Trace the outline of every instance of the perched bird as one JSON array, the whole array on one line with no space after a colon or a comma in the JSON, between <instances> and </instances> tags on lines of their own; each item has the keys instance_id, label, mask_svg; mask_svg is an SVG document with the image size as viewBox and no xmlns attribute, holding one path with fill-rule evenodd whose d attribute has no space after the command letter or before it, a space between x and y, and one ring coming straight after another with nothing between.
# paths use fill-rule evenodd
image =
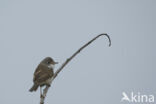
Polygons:
<instances>
[{"instance_id":1,"label":"perched bird","mask_svg":"<svg viewBox=\"0 0 156 104\"><path fill-rule=\"evenodd\" d=\"M36 69L34 73L34 75L33 80L34 84L30 90L29 89L30 92L35 91L37 90L40 85L40 88L45 85L50 86L50 83L52 78L54 74L54 71L53 71L55 64L59 63L57 62L56 62L50 57L46 57L46 58L42 60ZM41 92L41 89L40 90Z\"/></svg>"}]
</instances>

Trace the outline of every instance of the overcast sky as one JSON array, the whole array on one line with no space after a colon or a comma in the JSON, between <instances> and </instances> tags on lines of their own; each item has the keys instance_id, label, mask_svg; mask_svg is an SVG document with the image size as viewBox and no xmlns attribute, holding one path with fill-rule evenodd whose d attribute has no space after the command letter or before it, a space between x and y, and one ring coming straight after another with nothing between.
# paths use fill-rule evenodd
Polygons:
<instances>
[{"instance_id":1,"label":"overcast sky","mask_svg":"<svg viewBox=\"0 0 156 104\"><path fill-rule=\"evenodd\" d=\"M0 0L0 69L0 80L1 84L0 89L0 104L39 104L39 91L31 93L28 90L33 84L32 80L34 71L41 60L48 56L52 57L54 60L59 62L55 70L73 53L80 47L95 36L101 33L108 33L112 40L112 46L108 48L108 39L105 37L101 37L75 57L63 70L54 81L47 95L45 104L124 104L121 102L122 92L126 92L128 94L131 92L145 94L152 94L156 95L156 83L155 85L156 73L156 0Z\"/></svg>"}]
</instances>

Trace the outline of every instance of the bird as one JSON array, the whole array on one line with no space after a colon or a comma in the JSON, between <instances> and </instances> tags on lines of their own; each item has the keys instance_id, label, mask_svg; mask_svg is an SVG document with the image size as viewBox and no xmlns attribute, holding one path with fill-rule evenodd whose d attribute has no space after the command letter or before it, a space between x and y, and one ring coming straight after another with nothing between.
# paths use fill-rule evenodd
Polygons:
<instances>
[{"instance_id":1,"label":"bird","mask_svg":"<svg viewBox=\"0 0 156 104\"><path fill-rule=\"evenodd\" d=\"M55 64L58 64L58 62L55 62L51 57L47 57L43 59L37 67L34 73L33 80L33 84L34 82L33 86L28 90L31 92L35 91L39 88L37 87L40 87L40 91L42 91L41 87L46 86L44 85L49 86L50 86L51 81L54 74L54 68ZM41 93L42 95L42 92Z\"/></svg>"}]
</instances>

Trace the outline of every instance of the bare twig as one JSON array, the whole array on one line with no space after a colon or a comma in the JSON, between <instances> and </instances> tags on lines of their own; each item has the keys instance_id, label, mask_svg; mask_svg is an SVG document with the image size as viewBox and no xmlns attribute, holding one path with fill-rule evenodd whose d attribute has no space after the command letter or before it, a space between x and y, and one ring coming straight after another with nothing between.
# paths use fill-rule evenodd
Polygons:
<instances>
[{"instance_id":1,"label":"bare twig","mask_svg":"<svg viewBox=\"0 0 156 104\"><path fill-rule=\"evenodd\" d=\"M108 36L106 33L102 34L101 34L95 37L84 45L80 48L70 57L63 63L59 69L55 72L53 77L51 81L51 84L61 70L75 57L79 52L80 54L81 49L82 50L90 44L99 37L104 35L108 37L109 41L109 46L111 46L111 40L109 36L109 34ZM40 104L44 104L44 101L49 88L49 86L46 86L43 92L43 94L40 98Z\"/></svg>"}]
</instances>

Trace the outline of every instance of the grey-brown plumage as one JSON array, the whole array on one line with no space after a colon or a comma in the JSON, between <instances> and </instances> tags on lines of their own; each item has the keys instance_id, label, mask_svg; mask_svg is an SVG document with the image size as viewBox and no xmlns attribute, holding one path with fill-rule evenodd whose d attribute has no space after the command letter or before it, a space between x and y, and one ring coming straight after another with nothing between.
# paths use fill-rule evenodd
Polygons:
<instances>
[{"instance_id":1,"label":"grey-brown plumage","mask_svg":"<svg viewBox=\"0 0 156 104\"><path fill-rule=\"evenodd\" d=\"M34 73L34 75L33 80L34 84L30 90L29 89L30 92L35 91L37 90L39 86L41 87L45 85L51 86L50 85L50 81L52 77L54 74L53 69L55 64L57 64L57 62L55 62L52 58L48 57L47 57L42 61L41 62L36 69Z\"/></svg>"}]
</instances>

